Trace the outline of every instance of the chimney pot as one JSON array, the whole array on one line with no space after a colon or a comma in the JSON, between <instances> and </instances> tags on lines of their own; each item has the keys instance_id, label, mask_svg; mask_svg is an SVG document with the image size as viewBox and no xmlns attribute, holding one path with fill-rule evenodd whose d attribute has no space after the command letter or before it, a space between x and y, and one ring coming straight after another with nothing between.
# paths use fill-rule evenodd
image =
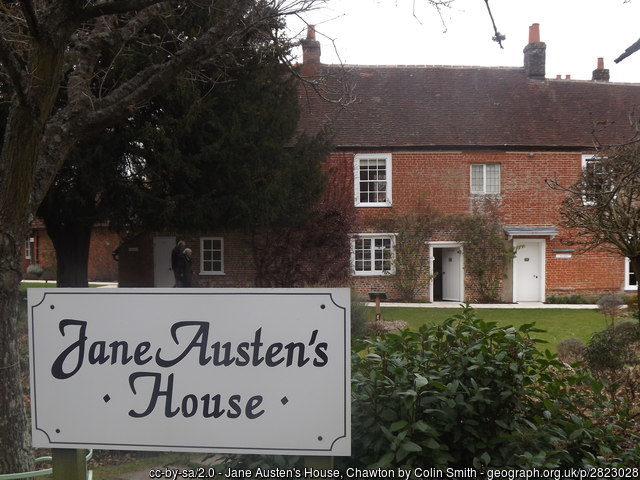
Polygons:
<instances>
[{"instance_id":1,"label":"chimney pot","mask_svg":"<svg viewBox=\"0 0 640 480\"><path fill-rule=\"evenodd\" d=\"M556 75L556 79L558 79L558 80L562 78L562 75L558 75L560 74Z\"/></svg>"},{"instance_id":2,"label":"chimney pot","mask_svg":"<svg viewBox=\"0 0 640 480\"><path fill-rule=\"evenodd\" d=\"M321 51L320 42L316 40L316 33L314 25L309 25L307 29L307 35L306 39L300 41L303 53L303 59L301 73L302 76L312 76L317 75L320 64Z\"/></svg>"},{"instance_id":3,"label":"chimney pot","mask_svg":"<svg viewBox=\"0 0 640 480\"><path fill-rule=\"evenodd\" d=\"M540 41L540 35L539 24L535 23L529 27L529 43L524 49L524 66L525 72L528 78L535 79L544 80L545 76L546 52L546 44Z\"/></svg>"},{"instance_id":4,"label":"chimney pot","mask_svg":"<svg viewBox=\"0 0 640 480\"><path fill-rule=\"evenodd\" d=\"M316 35L315 26L313 25L308 25L307 31L307 35L306 39L309 40L316 40Z\"/></svg>"},{"instance_id":5,"label":"chimney pot","mask_svg":"<svg viewBox=\"0 0 640 480\"><path fill-rule=\"evenodd\" d=\"M604 68L604 60L602 56L597 59L597 68L592 73L592 80L595 81L608 82L610 78L609 70Z\"/></svg>"},{"instance_id":6,"label":"chimney pot","mask_svg":"<svg viewBox=\"0 0 640 480\"><path fill-rule=\"evenodd\" d=\"M569 74L565 76L566 81L567 80L570 80L571 79L571 75Z\"/></svg>"},{"instance_id":7,"label":"chimney pot","mask_svg":"<svg viewBox=\"0 0 640 480\"><path fill-rule=\"evenodd\" d=\"M540 25L537 23L533 23L529 28L529 44L534 43L540 43L540 28L539 30Z\"/></svg>"}]
</instances>

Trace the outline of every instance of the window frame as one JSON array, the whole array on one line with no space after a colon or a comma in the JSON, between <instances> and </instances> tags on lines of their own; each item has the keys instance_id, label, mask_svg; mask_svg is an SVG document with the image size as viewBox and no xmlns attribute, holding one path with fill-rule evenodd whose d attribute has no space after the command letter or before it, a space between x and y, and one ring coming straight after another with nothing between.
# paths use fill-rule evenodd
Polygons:
<instances>
[{"instance_id":1,"label":"window frame","mask_svg":"<svg viewBox=\"0 0 640 480\"><path fill-rule=\"evenodd\" d=\"M199 261L200 267L199 275L225 275L224 248L224 237L200 237L200 257ZM205 260L205 250L209 250L213 252L218 251L220 252L220 270L205 270L205 262L208 261L213 262L217 262L217 260ZM220 241L220 249L205 249L205 244L204 246L206 240L216 241Z\"/></svg>"},{"instance_id":2,"label":"window frame","mask_svg":"<svg viewBox=\"0 0 640 480\"><path fill-rule=\"evenodd\" d=\"M368 153L366 154L354 154L354 203L356 207L388 207L392 206L392 153ZM386 177L384 181L386 185L385 194L386 192L386 197L385 201L379 202L367 202L360 199L361 194L360 175L361 162L363 161L376 160L384 160Z\"/></svg>"},{"instance_id":3,"label":"window frame","mask_svg":"<svg viewBox=\"0 0 640 480\"><path fill-rule=\"evenodd\" d=\"M24 250L24 259L28 260L32 260L33 258L33 254L34 238L30 237L25 241Z\"/></svg>"},{"instance_id":4,"label":"window frame","mask_svg":"<svg viewBox=\"0 0 640 480\"><path fill-rule=\"evenodd\" d=\"M584 180L584 174L589 164L597 164L602 163L600 159L596 154L592 153L593 154L582 154L581 158L582 176ZM585 191L583 191L582 198L583 205L588 206L592 206L597 204L596 200L590 200L587 195ZM605 172L603 171L599 173L604 176ZM604 181L603 184L604 187Z\"/></svg>"},{"instance_id":5,"label":"window frame","mask_svg":"<svg viewBox=\"0 0 640 480\"><path fill-rule=\"evenodd\" d=\"M625 266L624 273L625 277L624 282L624 290L633 290L637 291L638 287L637 278L634 280L636 281L635 285L633 285L629 282L631 274L633 274L630 263L630 259L627 257L625 257Z\"/></svg>"},{"instance_id":6,"label":"window frame","mask_svg":"<svg viewBox=\"0 0 640 480\"><path fill-rule=\"evenodd\" d=\"M473 195L500 195L502 190L502 168L501 163L497 162L485 162L481 163L470 163L470 193ZM497 185L498 187L496 192L491 192L487 191L487 166L497 166L497 171L498 175L497 180ZM479 166L483 167L482 168L482 190L474 190L474 168Z\"/></svg>"},{"instance_id":7,"label":"window frame","mask_svg":"<svg viewBox=\"0 0 640 480\"><path fill-rule=\"evenodd\" d=\"M350 259L352 274L354 276L377 276L394 275L396 272L395 264L396 256L396 240L397 234L393 233L360 233L356 234L352 234L350 240L350 248L351 252ZM361 239L368 239L372 241L370 248L370 261L372 268L371 270L356 270L356 242ZM376 260L375 255L375 240L390 240L390 247L389 270L375 270L375 264ZM386 261L383 257L382 262Z\"/></svg>"}]
</instances>

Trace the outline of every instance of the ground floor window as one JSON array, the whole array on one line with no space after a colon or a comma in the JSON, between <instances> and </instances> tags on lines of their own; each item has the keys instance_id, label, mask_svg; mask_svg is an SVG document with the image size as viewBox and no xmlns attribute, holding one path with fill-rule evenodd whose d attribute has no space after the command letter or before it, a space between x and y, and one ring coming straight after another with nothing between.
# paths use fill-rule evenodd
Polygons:
<instances>
[{"instance_id":1,"label":"ground floor window","mask_svg":"<svg viewBox=\"0 0 640 480\"><path fill-rule=\"evenodd\" d=\"M223 238L217 237L204 237L200 239L200 270L201 274L224 274L224 243Z\"/></svg>"},{"instance_id":2,"label":"ground floor window","mask_svg":"<svg viewBox=\"0 0 640 480\"><path fill-rule=\"evenodd\" d=\"M393 234L361 234L353 236L351 241L352 263L352 267L355 275L375 275L390 274L394 273L395 237Z\"/></svg>"},{"instance_id":3,"label":"ground floor window","mask_svg":"<svg viewBox=\"0 0 640 480\"><path fill-rule=\"evenodd\" d=\"M29 238L29 239L25 241L24 248L24 258L30 260L32 259L33 254L33 250L32 248L34 240L33 238Z\"/></svg>"},{"instance_id":4,"label":"ground floor window","mask_svg":"<svg viewBox=\"0 0 640 480\"><path fill-rule=\"evenodd\" d=\"M625 290L637 290L638 287L635 273L633 271L629 258L625 258Z\"/></svg>"}]
</instances>

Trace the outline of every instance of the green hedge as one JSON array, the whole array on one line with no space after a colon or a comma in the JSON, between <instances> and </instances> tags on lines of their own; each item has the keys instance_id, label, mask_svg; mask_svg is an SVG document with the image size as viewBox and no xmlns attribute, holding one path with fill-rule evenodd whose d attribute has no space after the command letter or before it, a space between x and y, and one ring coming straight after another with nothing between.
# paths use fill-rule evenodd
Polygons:
<instances>
[{"instance_id":1,"label":"green hedge","mask_svg":"<svg viewBox=\"0 0 640 480\"><path fill-rule=\"evenodd\" d=\"M434 467L473 467L480 470L496 467L531 468L585 467L591 465L640 465L640 450L625 449L625 440L621 435L628 422L623 413L609 405L600 385L585 373L579 373L559 362L549 352L543 353L536 349L529 335L536 331L531 324L518 328L501 328L477 318L473 310L467 307L463 312L440 325L423 327L417 332L408 330L367 340L357 345L352 364L353 406L352 419L353 455L349 463L354 466L391 468Z\"/></svg>"}]
</instances>

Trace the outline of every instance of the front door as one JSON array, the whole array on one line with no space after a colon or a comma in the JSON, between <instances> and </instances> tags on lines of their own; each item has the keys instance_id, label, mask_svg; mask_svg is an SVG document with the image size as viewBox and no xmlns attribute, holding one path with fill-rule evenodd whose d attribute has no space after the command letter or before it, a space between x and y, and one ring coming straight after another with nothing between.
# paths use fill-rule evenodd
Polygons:
<instances>
[{"instance_id":1,"label":"front door","mask_svg":"<svg viewBox=\"0 0 640 480\"><path fill-rule=\"evenodd\" d=\"M534 301L537 302L544 301L544 259L545 239L517 239L513 241L516 251L514 261L514 302L520 302Z\"/></svg>"},{"instance_id":2,"label":"front door","mask_svg":"<svg viewBox=\"0 0 640 480\"><path fill-rule=\"evenodd\" d=\"M461 249L456 247L457 248L442 248L442 292L443 300L448 301L461 301Z\"/></svg>"},{"instance_id":3,"label":"front door","mask_svg":"<svg viewBox=\"0 0 640 480\"><path fill-rule=\"evenodd\" d=\"M166 236L158 236L153 238L154 266L154 287L173 287L175 283L173 272L171 266L171 252L176 243L176 237Z\"/></svg>"}]
</instances>

